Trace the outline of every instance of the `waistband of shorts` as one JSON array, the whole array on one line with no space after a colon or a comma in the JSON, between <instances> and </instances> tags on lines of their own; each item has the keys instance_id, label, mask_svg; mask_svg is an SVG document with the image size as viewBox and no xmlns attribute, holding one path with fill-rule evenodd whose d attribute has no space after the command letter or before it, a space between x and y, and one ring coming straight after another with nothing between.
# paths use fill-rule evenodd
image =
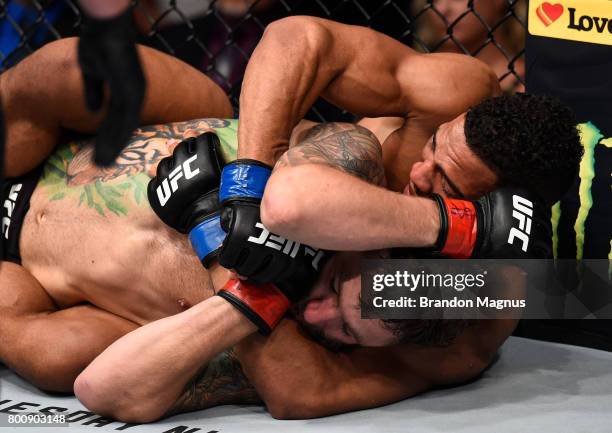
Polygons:
<instances>
[{"instance_id":1,"label":"waistband of shorts","mask_svg":"<svg viewBox=\"0 0 612 433\"><path fill-rule=\"evenodd\" d=\"M0 210L0 235L4 244L2 260L11 262L21 264L21 259L19 243L23 223L30 206L30 200L43 171L43 165L25 175L15 178L6 179L1 183L0 190L0 200L2 207Z\"/></svg>"}]
</instances>

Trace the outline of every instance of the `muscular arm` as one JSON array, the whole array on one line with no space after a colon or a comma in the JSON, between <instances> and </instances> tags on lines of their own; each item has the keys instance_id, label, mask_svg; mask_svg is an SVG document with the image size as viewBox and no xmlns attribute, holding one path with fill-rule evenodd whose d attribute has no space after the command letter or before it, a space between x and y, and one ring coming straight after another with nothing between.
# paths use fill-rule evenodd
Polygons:
<instances>
[{"instance_id":1,"label":"muscular arm","mask_svg":"<svg viewBox=\"0 0 612 433\"><path fill-rule=\"evenodd\" d=\"M267 340L254 334L236 345L236 353L246 375L267 405L273 417L284 419L311 418L331 415L343 412L375 407L404 399L438 386L458 384L474 378L489 365L499 347L511 333L516 324L513 320L502 320L482 321L466 330L448 347L421 347L413 345L402 345L380 348L357 348L348 353L336 353L328 351L304 335L295 322L287 320L282 322Z\"/></svg>"},{"instance_id":2,"label":"muscular arm","mask_svg":"<svg viewBox=\"0 0 612 433\"><path fill-rule=\"evenodd\" d=\"M403 195L381 188L385 183L380 144L371 132L359 125L330 123L320 125L310 130L297 145L288 150L278 162L266 188L261 209L263 223L271 230L288 238L319 247L334 250L364 250L398 246L424 247L433 245L437 238L439 221L437 207L431 200Z\"/></svg>"},{"instance_id":3,"label":"muscular arm","mask_svg":"<svg viewBox=\"0 0 612 433\"><path fill-rule=\"evenodd\" d=\"M256 327L228 302L216 295L182 313L150 323L126 335L111 345L90 364L77 379L74 386L75 394L84 405L95 412L127 422L151 422L168 413L199 409L217 404L235 402L233 398L244 398L245 394L239 390L225 395L216 389L220 384L215 382L215 368L224 360L218 359L206 368L209 361L245 337L256 331ZM246 393L248 401L253 401L256 395L252 391Z\"/></svg>"},{"instance_id":4,"label":"muscular arm","mask_svg":"<svg viewBox=\"0 0 612 433\"><path fill-rule=\"evenodd\" d=\"M318 18L297 16L271 23L253 54L246 71L241 96L239 140L239 157L257 159L273 164L286 148L292 129L319 96L351 112L368 117L395 116L411 119L410 128L428 131L443 122L452 119L471 105L498 91L499 86L494 75L486 65L468 56L445 54L419 54L394 39L364 27L350 26ZM402 137L400 133L389 137L396 140Z\"/></svg>"},{"instance_id":5,"label":"muscular arm","mask_svg":"<svg viewBox=\"0 0 612 433\"><path fill-rule=\"evenodd\" d=\"M31 170L46 158L54 147L63 128L85 133L94 133L106 115L105 109L94 115L85 108L82 80L77 60L77 39L71 38L51 43L40 49L20 63L0 76L0 94L6 119L7 140L6 169L7 176L16 176ZM175 58L146 47L138 47L144 70L149 85L141 117L142 124L153 124L207 117L227 118L232 114L230 103L222 90L203 74Z\"/></svg>"}]
</instances>

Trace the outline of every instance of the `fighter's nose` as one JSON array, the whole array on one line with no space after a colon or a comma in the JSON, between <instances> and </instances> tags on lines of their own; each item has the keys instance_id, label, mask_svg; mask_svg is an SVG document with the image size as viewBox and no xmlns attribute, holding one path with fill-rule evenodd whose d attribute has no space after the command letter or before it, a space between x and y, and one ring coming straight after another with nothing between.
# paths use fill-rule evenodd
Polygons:
<instances>
[{"instance_id":1,"label":"fighter's nose","mask_svg":"<svg viewBox=\"0 0 612 433\"><path fill-rule=\"evenodd\" d=\"M428 161L422 161L414 164L411 170L410 176L410 180L413 187L421 193L427 194L431 192L433 188L433 181L432 177L433 169L433 164ZM416 191L411 191L412 194L416 193Z\"/></svg>"}]
</instances>

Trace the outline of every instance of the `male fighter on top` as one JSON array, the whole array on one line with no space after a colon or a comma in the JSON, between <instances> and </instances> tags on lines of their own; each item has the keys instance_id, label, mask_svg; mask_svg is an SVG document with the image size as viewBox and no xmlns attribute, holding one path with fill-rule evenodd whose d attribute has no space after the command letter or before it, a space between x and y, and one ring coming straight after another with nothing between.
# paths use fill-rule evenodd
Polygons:
<instances>
[{"instance_id":1,"label":"male fighter on top","mask_svg":"<svg viewBox=\"0 0 612 433\"><path fill-rule=\"evenodd\" d=\"M407 125L387 138L396 153L411 155L424 141L400 141L412 130L417 138L474 104L469 113L442 125L423 149L423 161L414 165L410 178L421 193L440 193L439 203L384 191L329 167L332 157L321 152L325 135L332 138L341 154L343 137L324 130L308 132L303 144L289 150L276 169L265 192L263 213L274 226L293 233L298 240L339 249L348 248L347 236L359 248L389 246L433 247L439 239L438 249L450 257L533 257L543 253L535 248L548 235L545 212L537 199L539 193L548 203L556 200L571 181L580 155L580 144L569 112L550 99L525 96L494 99L476 103L497 90L484 66L470 59L453 55L422 56L373 31L302 17L289 19L272 26L257 49L245 81L243 108L248 106L249 85L255 88L266 85L251 77L262 71L253 67L263 58L275 65L273 82L281 83L280 91L268 89L259 101L250 101L253 107L267 107L266 114L280 122L261 126L262 130L291 130L294 117L276 108L294 100L277 97L291 85L284 75L300 66L307 74L292 74L297 101L312 101L316 94L305 97L299 90L317 89L346 108L366 114L407 114ZM142 327L119 340L95 360L76 382L77 395L91 408L128 419L148 420L160 417L205 359L256 330L250 319L262 330L274 325L288 306L283 287L255 287L235 281L217 293L238 308L234 310L212 298L186 312ZM269 377L281 378L290 394L295 389L303 390L302 407L290 416L314 416L391 401L426 389L438 380L448 381L448 365L406 380L387 372L375 379L370 375L381 367L360 348L346 358L325 357L323 364L316 353L311 364L303 364L303 351L295 362L288 339L278 346L274 337L255 352L275 358L280 356L316 374L304 381L277 369L245 363L247 373L265 373L252 381L265 394ZM269 169L251 161L237 161L224 168L221 200L231 204L231 212L224 217L230 232L221 249L221 262L256 280L263 280L285 268L287 257L245 242L247 237L261 238L257 206ZM305 306L302 318L319 324L325 335L347 344L364 343L365 337L382 345L400 341L381 334L381 324L357 319L356 308L359 289L354 265L345 267L334 294L319 283ZM215 200L216 184L192 175L172 197L166 210L152 192L152 204L161 218L173 227L189 234L198 253L205 264L218 245L209 240L222 238ZM535 222L530 241L515 246L510 240L513 189L498 190L477 203L451 199L447 196L475 198L497 186L521 182L526 169L537 194L519 193L533 201ZM161 165L150 192L160 190L174 172L212 144L191 143ZM507 336L513 324L487 322L466 330L456 341L491 332ZM412 344L387 350L387 362L405 362L418 352ZM414 81L442 95L455 90L453 101L426 97L408 83L419 72L426 75ZM385 167L397 185L408 174L402 162L392 158ZM378 71L377 77L389 86L360 81L362 93L351 91L354 81L368 74L368 68ZM302 22L307 33L304 38L288 38L287 30ZM355 192L372 196L384 211L374 209ZM359 221L363 230L345 231L344 220ZM400 225L396 237L389 235L399 227L385 227L389 216ZM458 207L473 210L462 220L453 210ZM274 197L277 193L296 207L287 209ZM473 339L458 358L470 359ZM364 57L366 41L380 50ZM409 325L397 334L412 339ZM306 108L287 109L297 118ZM324 51L336 44L339 57ZM319 199L328 205L332 216L317 204ZM307 56L312 46L326 52ZM430 83L433 71L445 79ZM457 92L457 83L468 83L470 87ZM270 141L286 145L290 136ZM144 379L160 369L155 382ZM432 221L419 221L430 210ZM201 313L224 310L210 318ZM379 238L368 233L360 237L370 226ZM332 379L331 385L310 378ZM345 198L336 195L336 187L345 192ZM350 213L341 214L337 201ZM338 58L346 64L330 66ZM323 77L324 85L317 85L316 77ZM118 394L126 396L120 400L108 398ZM288 196L289 189L295 189L296 197ZM443 70L444 66L453 67L452 74ZM324 270L323 281L331 279ZM480 75L483 81L469 81ZM349 212L360 208L359 216ZM303 40L305 51L298 50ZM299 127L292 137L300 136ZM550 130L550 122L559 122ZM447 229L438 229L446 221Z\"/></svg>"}]
</instances>

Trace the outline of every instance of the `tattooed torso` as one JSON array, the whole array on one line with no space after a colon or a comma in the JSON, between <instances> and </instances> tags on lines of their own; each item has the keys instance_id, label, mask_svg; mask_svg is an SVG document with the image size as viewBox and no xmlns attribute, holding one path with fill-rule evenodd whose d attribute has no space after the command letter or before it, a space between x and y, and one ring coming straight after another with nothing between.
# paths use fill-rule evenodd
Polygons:
<instances>
[{"instance_id":1,"label":"tattooed torso","mask_svg":"<svg viewBox=\"0 0 612 433\"><path fill-rule=\"evenodd\" d=\"M140 324L179 312L211 295L210 281L207 273L194 255L186 237L166 227L151 210L146 197L146 186L160 159L169 155L180 140L214 128L220 137L226 159L232 159L235 154L237 121L207 119L147 127L137 130L113 167L99 168L92 164L92 148L89 141L69 143L60 147L46 162L44 172L30 201L30 210L25 217L20 246L23 265L29 269L60 308L87 302Z\"/></svg>"}]
</instances>

